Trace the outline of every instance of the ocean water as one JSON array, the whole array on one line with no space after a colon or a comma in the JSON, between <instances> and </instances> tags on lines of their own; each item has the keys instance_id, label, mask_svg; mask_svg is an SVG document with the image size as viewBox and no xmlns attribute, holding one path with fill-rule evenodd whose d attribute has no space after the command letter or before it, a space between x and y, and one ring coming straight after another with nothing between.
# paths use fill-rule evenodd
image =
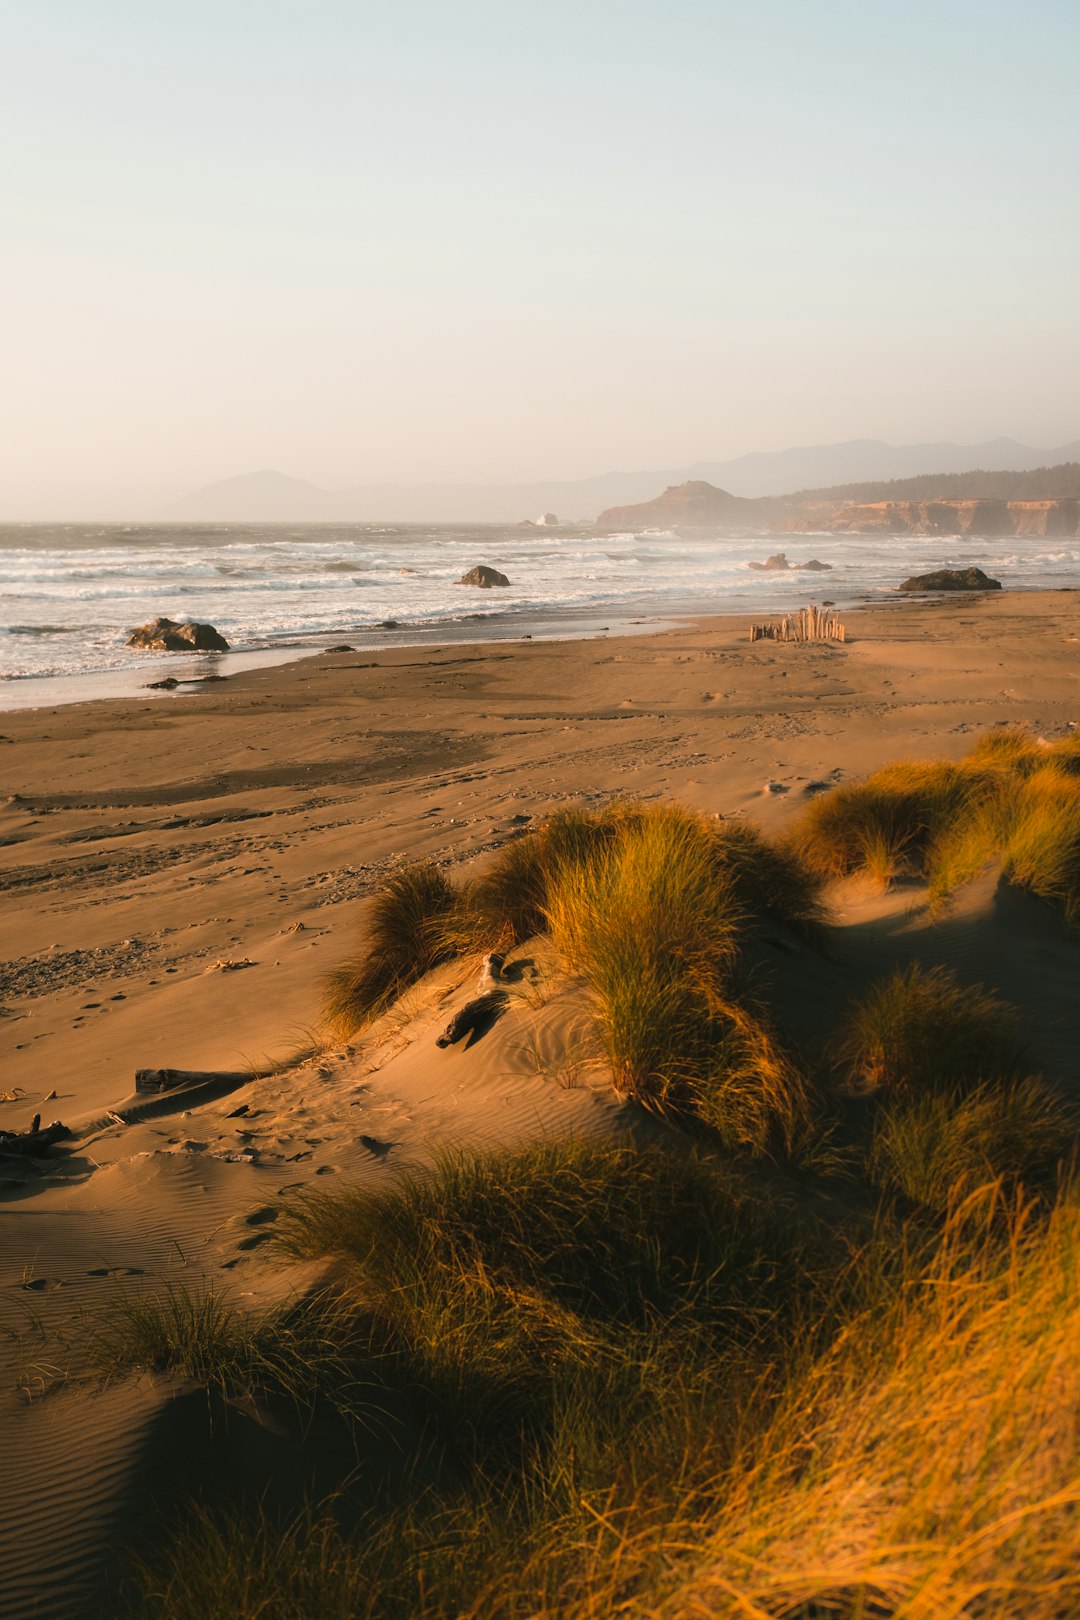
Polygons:
<instances>
[{"instance_id":1,"label":"ocean water","mask_svg":"<svg viewBox=\"0 0 1080 1620\"><path fill-rule=\"evenodd\" d=\"M344 640L359 648L437 641L566 636L697 614L754 611L778 612L824 597L840 604L892 595L905 575L943 566L980 565L1010 586L1049 587L1080 584L1080 543L1039 539L978 540L967 537L684 535L658 531L606 535L573 526L539 529L492 525L69 525L0 525L0 708L136 690L154 673L184 673L180 662L206 670L206 659L133 652L123 645L129 628L157 615L211 621L235 649L228 665L278 661ZM815 557L833 565L829 573L767 574L748 566L782 548L793 564ZM461 574L481 562L507 574L511 588L483 591L458 585Z\"/></svg>"}]
</instances>

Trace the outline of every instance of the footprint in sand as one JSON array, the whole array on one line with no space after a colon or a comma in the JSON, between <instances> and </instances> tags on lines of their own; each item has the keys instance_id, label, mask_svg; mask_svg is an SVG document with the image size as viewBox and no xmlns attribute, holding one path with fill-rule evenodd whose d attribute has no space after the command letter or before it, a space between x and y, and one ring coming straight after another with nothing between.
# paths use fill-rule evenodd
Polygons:
<instances>
[{"instance_id":1,"label":"footprint in sand","mask_svg":"<svg viewBox=\"0 0 1080 1620\"><path fill-rule=\"evenodd\" d=\"M259 1226L277 1221L280 1212L276 1207L267 1206L253 1211L244 1218L244 1224L248 1226Z\"/></svg>"},{"instance_id":2,"label":"footprint in sand","mask_svg":"<svg viewBox=\"0 0 1080 1620\"><path fill-rule=\"evenodd\" d=\"M126 1266L119 1266L115 1267L105 1267L88 1270L85 1275L92 1278L117 1278L129 1276L138 1276L145 1275L145 1271L141 1268Z\"/></svg>"}]
</instances>

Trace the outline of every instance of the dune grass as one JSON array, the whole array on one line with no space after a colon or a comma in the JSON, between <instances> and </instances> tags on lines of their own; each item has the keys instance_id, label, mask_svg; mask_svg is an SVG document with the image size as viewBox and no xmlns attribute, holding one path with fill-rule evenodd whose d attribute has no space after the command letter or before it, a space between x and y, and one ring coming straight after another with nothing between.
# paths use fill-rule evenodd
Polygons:
<instances>
[{"instance_id":1,"label":"dune grass","mask_svg":"<svg viewBox=\"0 0 1080 1620\"><path fill-rule=\"evenodd\" d=\"M695 1111L727 1144L759 1154L790 1146L806 1129L810 1108L809 1084L779 1045L763 1009L749 998L736 968L749 926L770 917L815 940L824 919L821 878L792 850L772 843L744 823L718 820L677 806L648 806L626 801L595 810L571 808L557 812L534 831L505 846L479 877L457 889L431 864L404 868L391 878L373 904L364 953L333 971L325 982L324 1012L337 1034L347 1037L377 1017L401 992L439 962L485 949L507 949L539 933L550 933L564 968L587 979L615 1084L647 1106Z\"/></svg>"},{"instance_id":2,"label":"dune grass","mask_svg":"<svg viewBox=\"0 0 1080 1620\"><path fill-rule=\"evenodd\" d=\"M713 1359L737 1354L798 1306L816 1249L809 1237L797 1238L786 1215L734 1188L715 1168L675 1150L562 1142L518 1151L442 1158L432 1174L404 1173L390 1190L311 1192L287 1204L275 1235L288 1253L305 1258L332 1256L340 1261L342 1290L368 1313L389 1367L433 1397L468 1446L489 1456L501 1437L512 1440L588 1394L603 1402L627 1379L622 1417L628 1418L645 1367L664 1361L664 1341L709 1347Z\"/></svg>"},{"instance_id":3,"label":"dune grass","mask_svg":"<svg viewBox=\"0 0 1080 1620\"><path fill-rule=\"evenodd\" d=\"M1061 908L1067 928L1075 930L1080 923L1080 779L1052 763L1030 773L1014 803L1003 845L1003 873L1010 881Z\"/></svg>"},{"instance_id":4,"label":"dune grass","mask_svg":"<svg viewBox=\"0 0 1080 1620\"><path fill-rule=\"evenodd\" d=\"M958 763L901 765L812 805L788 845L683 809L629 804L565 812L501 851L478 881L387 902L382 943L392 961L499 947L548 931L563 966L586 982L613 1075L625 1091L693 1132L664 1131L666 1145L562 1143L445 1158L378 1188L317 1185L285 1201L274 1231L282 1255L331 1263L327 1294L256 1321L215 1297L161 1298L117 1321L103 1367L181 1372L235 1394L265 1386L328 1401L358 1426L372 1404L406 1414L427 1471L407 1471L357 1521L348 1486L292 1520L197 1510L178 1522L169 1550L139 1580L134 1613L179 1620L597 1620L610 1615L778 1620L1057 1620L1080 1609L1080 1307L1076 1287L1080 1202L1070 1177L1078 1127L1074 1107L1028 1071L1017 1013L987 990L915 964L895 972L854 1005L831 1050L836 1080L870 1099L836 1108L865 1181L798 1181L792 1145L820 1128L825 1103L778 1041L746 969L749 930L766 916L814 936L828 878L867 869L886 881L917 875L945 894L993 859L1010 880L1080 913L1080 748L999 727ZM365 1018L406 982L382 966L361 998ZM738 1162L710 1158L701 1141L742 1150Z\"/></svg>"},{"instance_id":5,"label":"dune grass","mask_svg":"<svg viewBox=\"0 0 1080 1620\"><path fill-rule=\"evenodd\" d=\"M141 1575L136 1613L179 1620L310 1620L349 1615L378 1620L596 1619L610 1614L741 1618L1004 1615L1009 1620L1059 1620L1080 1602L1080 1364L1078 1360L1080 1208L1068 1185L1047 1212L988 1186L951 1201L938 1234L883 1224L842 1264L799 1237L799 1216L733 1197L706 1164L582 1146L450 1162L380 1198L354 1191L298 1202L287 1239L294 1252L337 1254L345 1292L369 1299L387 1334L379 1365L400 1361L465 1470L457 1487L391 1502L350 1529L331 1502L287 1522L201 1511L180 1522L166 1557Z\"/></svg>"},{"instance_id":6,"label":"dune grass","mask_svg":"<svg viewBox=\"0 0 1080 1620\"><path fill-rule=\"evenodd\" d=\"M388 879L371 904L368 919L365 951L330 972L324 980L323 1011L330 1026L345 1039L386 1010L396 996L453 954L446 937L449 919L458 903L456 891L438 867L429 862L404 866Z\"/></svg>"},{"instance_id":7,"label":"dune grass","mask_svg":"<svg viewBox=\"0 0 1080 1620\"><path fill-rule=\"evenodd\" d=\"M297 1407L309 1409L324 1401L349 1421L369 1422L377 1380L367 1366L371 1348L366 1323L353 1304L332 1290L317 1290L274 1311L260 1313L238 1305L230 1293L211 1284L171 1282L150 1292L122 1295L111 1307L107 1319L88 1334L80 1346L73 1371L81 1380L108 1382L138 1372L194 1380L230 1400L249 1401L281 1396Z\"/></svg>"},{"instance_id":8,"label":"dune grass","mask_svg":"<svg viewBox=\"0 0 1080 1620\"><path fill-rule=\"evenodd\" d=\"M618 804L595 811L573 806L553 813L536 829L516 839L501 849L484 873L464 887L458 918L460 948L506 949L546 931L548 896L563 866L585 864L612 841L628 810Z\"/></svg>"},{"instance_id":9,"label":"dune grass","mask_svg":"<svg viewBox=\"0 0 1080 1620\"><path fill-rule=\"evenodd\" d=\"M747 821L728 819L712 822L706 818L698 825L710 836L715 848L717 869L730 884L747 917L774 919L818 943L827 915L823 899L824 878L803 861L787 843L771 841Z\"/></svg>"},{"instance_id":10,"label":"dune grass","mask_svg":"<svg viewBox=\"0 0 1080 1620\"><path fill-rule=\"evenodd\" d=\"M173 1284L146 1295L122 1296L114 1306L105 1325L92 1334L86 1345L87 1370L109 1379L135 1370L189 1377L221 1390L250 1383L254 1368L260 1364L265 1337L254 1319L237 1313L224 1294L212 1287L187 1288Z\"/></svg>"},{"instance_id":11,"label":"dune grass","mask_svg":"<svg viewBox=\"0 0 1080 1620\"><path fill-rule=\"evenodd\" d=\"M1008 1078L1020 1070L1023 1060L1019 1016L1013 1008L979 986L963 985L945 968L925 969L915 962L878 983L853 1008L833 1047L834 1059L843 1082L853 1091L891 1093L963 1088L983 1080Z\"/></svg>"},{"instance_id":12,"label":"dune grass","mask_svg":"<svg viewBox=\"0 0 1080 1620\"><path fill-rule=\"evenodd\" d=\"M1003 1236L1000 1195L990 1188L956 1209L939 1246L914 1268L904 1287L849 1324L826 1354L793 1383L779 1409L730 1474L723 1512L683 1530L681 1544L697 1546L688 1568L665 1580L645 1530L638 1545L643 1612L668 1620L690 1614L730 1617L928 1617L994 1616L998 1620L1058 1620L1080 1608L1080 1359L1075 1355L1080 1309L1075 1280L1080 1224L1076 1198L1068 1192L1046 1220L1019 1204L1006 1211ZM633 1586L635 1541L629 1537L615 1572L610 1556L599 1559L585 1596L565 1608L569 1620L600 1614L606 1596Z\"/></svg>"},{"instance_id":13,"label":"dune grass","mask_svg":"<svg viewBox=\"0 0 1080 1620\"><path fill-rule=\"evenodd\" d=\"M736 971L753 900L805 928L817 922L817 889L793 860L778 856L755 833L725 826L678 807L660 807L625 818L607 845L588 860L562 865L551 887L546 911L554 945L566 969L584 977L592 998L599 1032L616 1085L639 1102L658 1109L695 1112L729 1143L759 1153L792 1142L809 1115L809 1087L792 1062L784 1056L762 1013L750 1007Z\"/></svg>"},{"instance_id":14,"label":"dune grass","mask_svg":"<svg viewBox=\"0 0 1080 1620\"><path fill-rule=\"evenodd\" d=\"M1000 1082L981 1082L962 1092L937 1091L894 1099L882 1108L875 1121L867 1157L867 1174L873 1186L939 1212L954 1204L958 1191L971 1190L993 1181L1010 1187L1021 1183L1029 1194L1053 1189L1058 1173L1067 1165L1077 1140L1077 1111L1038 1077L1027 1076Z\"/></svg>"},{"instance_id":15,"label":"dune grass","mask_svg":"<svg viewBox=\"0 0 1080 1620\"><path fill-rule=\"evenodd\" d=\"M792 830L787 846L804 866L826 881L864 872L884 887L904 878L924 879L938 905L992 863L998 864L1007 880L1059 906L1070 931L1080 925L1080 738L1070 735L1050 746L1021 728L999 727L981 736L961 762L917 761L887 766L860 783L839 787L811 803Z\"/></svg>"},{"instance_id":16,"label":"dune grass","mask_svg":"<svg viewBox=\"0 0 1080 1620\"><path fill-rule=\"evenodd\" d=\"M811 802L791 834L791 849L808 868L825 879L837 879L862 870L885 886L903 876L925 876L934 842L967 813L983 774L945 762L919 761L891 765L873 774L864 783L839 786Z\"/></svg>"},{"instance_id":17,"label":"dune grass","mask_svg":"<svg viewBox=\"0 0 1080 1620\"><path fill-rule=\"evenodd\" d=\"M311 1191L286 1203L276 1233L287 1254L336 1259L340 1309L365 1321L364 1375L399 1393L441 1461L439 1489L411 1486L346 1536L333 1503L291 1524L199 1512L183 1521L164 1567L142 1571L139 1612L175 1616L458 1615L502 1612L483 1596L493 1580L544 1555L545 1576L555 1590L579 1562L576 1543L606 1509L623 1516L635 1503L667 1518L688 1492L705 1491L782 1388L783 1370L804 1357L834 1305L847 1261L843 1245L823 1239L782 1205L737 1188L720 1168L683 1150L564 1142L516 1151L447 1156L429 1173L406 1173L390 1189ZM531 1575L520 1594L523 1606L536 1595Z\"/></svg>"}]
</instances>

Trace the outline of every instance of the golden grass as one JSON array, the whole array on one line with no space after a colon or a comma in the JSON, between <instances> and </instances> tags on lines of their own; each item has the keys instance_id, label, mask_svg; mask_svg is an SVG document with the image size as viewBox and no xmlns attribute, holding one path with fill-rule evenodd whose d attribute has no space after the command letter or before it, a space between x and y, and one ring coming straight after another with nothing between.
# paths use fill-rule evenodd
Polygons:
<instances>
[{"instance_id":1,"label":"golden grass","mask_svg":"<svg viewBox=\"0 0 1080 1620\"><path fill-rule=\"evenodd\" d=\"M843 786L812 802L791 831L789 847L805 866L825 880L863 871L884 887L906 877L926 880L933 901L938 905L990 864L999 863L1006 879L1060 906L1068 929L1080 924L1080 738L1071 735L1050 746L1019 728L996 728L980 738L961 762L917 761L887 766L860 783Z\"/></svg>"},{"instance_id":2,"label":"golden grass","mask_svg":"<svg viewBox=\"0 0 1080 1620\"><path fill-rule=\"evenodd\" d=\"M916 963L897 971L875 986L853 1008L833 1047L836 1064L845 1084L855 1092L885 1092L947 1090L1016 1073L1023 1060L1017 1011L980 986L961 985L954 975L942 968L925 969Z\"/></svg>"},{"instance_id":3,"label":"golden grass","mask_svg":"<svg viewBox=\"0 0 1080 1620\"><path fill-rule=\"evenodd\" d=\"M1075 928L1080 921L1080 779L1064 773L1053 763L1034 772L1025 781L1013 808L1003 851L1003 872L1012 882L1061 907L1067 927Z\"/></svg>"},{"instance_id":4,"label":"golden grass","mask_svg":"<svg viewBox=\"0 0 1080 1620\"><path fill-rule=\"evenodd\" d=\"M840 786L812 801L792 831L791 846L801 862L824 879L834 879L865 870L886 886L900 876L924 876L932 844L968 810L979 775L946 762L919 761L891 765L875 773L863 783Z\"/></svg>"},{"instance_id":5,"label":"golden grass","mask_svg":"<svg viewBox=\"0 0 1080 1620\"><path fill-rule=\"evenodd\" d=\"M1053 1186L1057 1175L1070 1157L1077 1140L1077 1111L1038 1077L1028 1076L997 1082L981 1082L960 1093L941 1091L895 1099L883 1106L875 1122L866 1161L871 1184L931 1209L945 1210L960 1190L970 1190L994 1180L1008 1186L1022 1184L1029 1193Z\"/></svg>"},{"instance_id":6,"label":"golden grass","mask_svg":"<svg viewBox=\"0 0 1080 1620\"><path fill-rule=\"evenodd\" d=\"M552 886L546 910L554 944L566 969L584 976L592 998L600 1036L616 1085L642 1103L664 1109L693 1110L730 1144L759 1153L792 1143L809 1115L808 1087L763 1021L734 991L734 971L752 897L807 925L817 920L816 888L793 879L798 869L777 857L757 835L722 825L682 808L662 807L624 818L608 845L587 860L563 865Z\"/></svg>"},{"instance_id":7,"label":"golden grass","mask_svg":"<svg viewBox=\"0 0 1080 1620\"><path fill-rule=\"evenodd\" d=\"M1003 1620L1057 1620L1080 1611L1080 1296L1076 1286L1080 1212L1070 1194L1045 1222L1021 1206L1012 1208L1007 1238L999 1238L1000 1194L988 1188L958 1208L935 1255L915 1270L892 1302L880 1302L841 1333L832 1349L794 1382L777 1413L728 1477L722 1510L685 1531L679 1551L693 1566L658 1592L655 1550L628 1537L617 1569L625 1589L631 1585L635 1552L648 1584L622 1612L668 1620L693 1615L769 1620L798 1616L888 1617L892 1620L956 1620L977 1615ZM600 1579L565 1614L571 1620L603 1613ZM610 1553L596 1572L613 1598Z\"/></svg>"},{"instance_id":8,"label":"golden grass","mask_svg":"<svg viewBox=\"0 0 1080 1620\"><path fill-rule=\"evenodd\" d=\"M585 862L605 847L615 835L624 812L618 805L594 812L574 806L555 812L537 828L503 847L482 875L466 886L454 924L460 947L476 949L507 949L547 930L546 910L550 889L564 865Z\"/></svg>"},{"instance_id":9,"label":"golden grass","mask_svg":"<svg viewBox=\"0 0 1080 1620\"><path fill-rule=\"evenodd\" d=\"M816 941L827 918L823 898L824 878L808 867L787 844L770 842L756 827L742 820L707 821L698 824L715 845L717 869L730 881L746 915L758 918L769 916Z\"/></svg>"},{"instance_id":10,"label":"golden grass","mask_svg":"<svg viewBox=\"0 0 1080 1620\"><path fill-rule=\"evenodd\" d=\"M326 975L323 985L323 1011L329 1025L345 1039L385 1010L402 991L453 954L446 937L448 920L457 905L456 891L438 867L429 862L403 867L389 878L368 909L365 950Z\"/></svg>"},{"instance_id":11,"label":"golden grass","mask_svg":"<svg viewBox=\"0 0 1080 1620\"><path fill-rule=\"evenodd\" d=\"M348 1282L388 1314L413 1363L417 1399L438 1398L446 1433L475 1460L463 1488L382 1507L348 1534L329 1510L282 1524L205 1513L182 1524L164 1568L144 1573L138 1613L178 1620L347 1620L597 1620L609 1616L743 1620L1060 1620L1080 1609L1080 1204L1067 1186L1049 1212L985 1186L952 1203L939 1236L885 1226L867 1239L833 1289L790 1258L791 1225L726 1204L717 1183L679 1181L677 1169L578 1154L560 1165L550 1156L441 1173L425 1189L416 1181L399 1203L327 1198L296 1229L307 1254L330 1248L358 1267ZM759 1358L757 1384L737 1372L748 1350ZM720 1349L719 1378L700 1357L707 1342ZM540 1449L519 1450L523 1419Z\"/></svg>"},{"instance_id":12,"label":"golden grass","mask_svg":"<svg viewBox=\"0 0 1080 1620\"><path fill-rule=\"evenodd\" d=\"M1017 1015L988 991L915 966L894 974L855 1006L832 1051L840 1079L877 1100L844 1108L867 1179L853 1192L792 1181L792 1147L822 1127L822 1105L747 991L743 950L754 919L766 914L812 933L821 918L821 883L850 871L925 878L943 896L989 861L1080 921L1080 747L999 728L959 764L903 764L815 803L782 849L746 827L663 806L564 812L508 848L464 891L418 880L377 915L362 1006L385 1006L406 981L387 964L506 944L546 930L564 967L585 980L613 1076L628 1093L680 1120L693 1115L733 1149L786 1156L785 1174L698 1158L686 1137L666 1149L565 1144L445 1160L379 1190L319 1187L285 1204L275 1228L287 1254L335 1261L331 1297L260 1322L228 1315L217 1301L164 1299L119 1325L109 1365L192 1373L232 1394L269 1384L311 1404L327 1400L358 1432L384 1396L422 1437L425 1482L406 1474L357 1524L348 1516L348 1492L287 1522L208 1513L185 1519L164 1565L142 1577L137 1613L178 1620L606 1620L607 1616L792 1620L1059 1620L1080 1610L1080 1202L1070 1182L1074 1110L1024 1069Z\"/></svg>"}]
</instances>

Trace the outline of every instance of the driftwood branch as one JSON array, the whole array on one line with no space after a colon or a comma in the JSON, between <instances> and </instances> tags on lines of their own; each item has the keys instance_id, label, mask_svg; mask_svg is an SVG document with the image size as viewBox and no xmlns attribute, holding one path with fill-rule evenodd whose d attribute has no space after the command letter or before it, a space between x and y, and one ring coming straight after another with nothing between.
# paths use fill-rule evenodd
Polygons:
<instances>
[{"instance_id":1,"label":"driftwood branch","mask_svg":"<svg viewBox=\"0 0 1080 1620\"><path fill-rule=\"evenodd\" d=\"M220 1084L224 1087L245 1083L253 1078L251 1071L189 1071L167 1068L148 1068L135 1070L135 1091L141 1094L156 1094L188 1087Z\"/></svg>"},{"instance_id":2,"label":"driftwood branch","mask_svg":"<svg viewBox=\"0 0 1080 1620\"><path fill-rule=\"evenodd\" d=\"M53 1146L71 1136L71 1130L56 1120L42 1130L40 1123L40 1115L35 1115L30 1130L23 1132L0 1131L0 1154L33 1157L45 1157Z\"/></svg>"},{"instance_id":3,"label":"driftwood branch","mask_svg":"<svg viewBox=\"0 0 1080 1620\"><path fill-rule=\"evenodd\" d=\"M435 1043L441 1049L452 1045L465 1036L479 1029L500 1010L506 1000L505 993L498 989L494 989L472 999L457 1011Z\"/></svg>"}]
</instances>

